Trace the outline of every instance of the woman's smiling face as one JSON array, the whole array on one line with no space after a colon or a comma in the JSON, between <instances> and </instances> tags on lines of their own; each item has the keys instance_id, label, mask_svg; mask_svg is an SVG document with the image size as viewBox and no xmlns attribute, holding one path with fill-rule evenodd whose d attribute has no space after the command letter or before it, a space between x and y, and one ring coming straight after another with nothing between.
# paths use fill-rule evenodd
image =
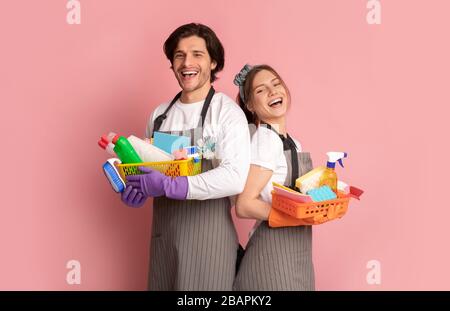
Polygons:
<instances>
[{"instance_id":1,"label":"woman's smiling face","mask_svg":"<svg viewBox=\"0 0 450 311\"><path fill-rule=\"evenodd\" d=\"M255 112L257 115L259 120L266 121L274 121L279 118L284 117L287 111L289 104L289 98L288 93L281 79L269 70L262 70L254 76L251 92L251 101L248 106L249 110Z\"/></svg>"}]
</instances>

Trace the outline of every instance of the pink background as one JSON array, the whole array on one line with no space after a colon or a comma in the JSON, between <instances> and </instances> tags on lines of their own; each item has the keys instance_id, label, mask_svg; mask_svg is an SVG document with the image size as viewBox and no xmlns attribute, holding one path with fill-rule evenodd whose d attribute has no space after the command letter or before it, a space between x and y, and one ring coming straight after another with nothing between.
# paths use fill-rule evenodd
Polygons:
<instances>
[{"instance_id":1,"label":"pink background","mask_svg":"<svg viewBox=\"0 0 450 311\"><path fill-rule=\"evenodd\" d=\"M341 220L314 228L314 253L317 290L449 290L450 256L448 249L450 206L447 200L449 168L448 123L450 52L448 40L450 3L446 0L423 1L413 0L382 1L382 25L369 25L366 21L367 8L365 0L255 1L139 1L81 0L81 25L66 24L66 1L2 1L0 12L0 99L1 103L2 163L0 233L0 290L142 290L146 289L151 208L131 209L124 206L110 188L100 168L108 155L96 146L99 136L111 130L127 135L133 134L143 136L147 118L156 105L171 98L179 88L162 51L163 41L178 25L193 21L205 23L214 29L226 48L226 65L215 88L234 98L237 91L231 80L244 63L269 63L279 70L290 88L294 102L288 118L288 130L312 153L315 165L325 164L325 151L343 150L349 153L345 169L337 169L340 178L366 190L361 202L353 201L347 216ZM77 259L81 264L81 285L68 285L66 262ZM366 281L370 259L381 262L381 285L369 285ZM237 221L240 238L244 244L252 221Z\"/></svg>"}]
</instances>

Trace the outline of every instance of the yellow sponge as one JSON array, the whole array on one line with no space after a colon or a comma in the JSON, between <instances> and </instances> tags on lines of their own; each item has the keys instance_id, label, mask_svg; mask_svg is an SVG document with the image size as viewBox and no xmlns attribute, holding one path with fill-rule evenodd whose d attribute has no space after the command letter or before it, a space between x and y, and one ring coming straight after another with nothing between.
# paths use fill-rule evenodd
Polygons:
<instances>
[{"instance_id":1,"label":"yellow sponge","mask_svg":"<svg viewBox=\"0 0 450 311\"><path fill-rule=\"evenodd\" d=\"M321 176L326 169L326 167L324 166L323 166L315 168L306 174L296 179L296 186L303 194L307 194L308 191L319 187L319 181Z\"/></svg>"}]
</instances>

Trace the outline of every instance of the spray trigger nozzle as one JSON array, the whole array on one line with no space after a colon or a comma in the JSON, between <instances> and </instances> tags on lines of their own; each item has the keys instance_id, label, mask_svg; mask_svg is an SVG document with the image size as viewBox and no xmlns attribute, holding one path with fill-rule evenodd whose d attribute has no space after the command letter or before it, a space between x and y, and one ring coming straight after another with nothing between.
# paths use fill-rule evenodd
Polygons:
<instances>
[{"instance_id":1,"label":"spray trigger nozzle","mask_svg":"<svg viewBox=\"0 0 450 311\"><path fill-rule=\"evenodd\" d=\"M345 152L327 152L328 159L327 166L329 168L335 169L335 163L337 162L342 166L340 167L344 167L343 163L343 159L347 157L347 153Z\"/></svg>"}]
</instances>

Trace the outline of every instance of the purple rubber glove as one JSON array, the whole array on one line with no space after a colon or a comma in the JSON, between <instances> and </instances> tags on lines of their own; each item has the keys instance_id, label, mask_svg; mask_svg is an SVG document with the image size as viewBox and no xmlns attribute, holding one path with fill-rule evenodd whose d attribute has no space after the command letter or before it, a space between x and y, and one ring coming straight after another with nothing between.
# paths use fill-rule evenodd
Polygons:
<instances>
[{"instance_id":1,"label":"purple rubber glove","mask_svg":"<svg viewBox=\"0 0 450 311\"><path fill-rule=\"evenodd\" d=\"M127 185L126 189L121 193L121 200L127 205L131 207L136 208L141 207L145 202L147 198L144 194L137 189L132 187L132 186Z\"/></svg>"},{"instance_id":2,"label":"purple rubber glove","mask_svg":"<svg viewBox=\"0 0 450 311\"><path fill-rule=\"evenodd\" d=\"M161 172L145 167L139 167L140 170L147 174L137 175L131 175L127 176L127 187L130 186L147 196L155 197L164 196L168 198L180 200L186 200L188 189L188 182L187 177L183 176L173 178L160 173Z\"/></svg>"}]
</instances>

